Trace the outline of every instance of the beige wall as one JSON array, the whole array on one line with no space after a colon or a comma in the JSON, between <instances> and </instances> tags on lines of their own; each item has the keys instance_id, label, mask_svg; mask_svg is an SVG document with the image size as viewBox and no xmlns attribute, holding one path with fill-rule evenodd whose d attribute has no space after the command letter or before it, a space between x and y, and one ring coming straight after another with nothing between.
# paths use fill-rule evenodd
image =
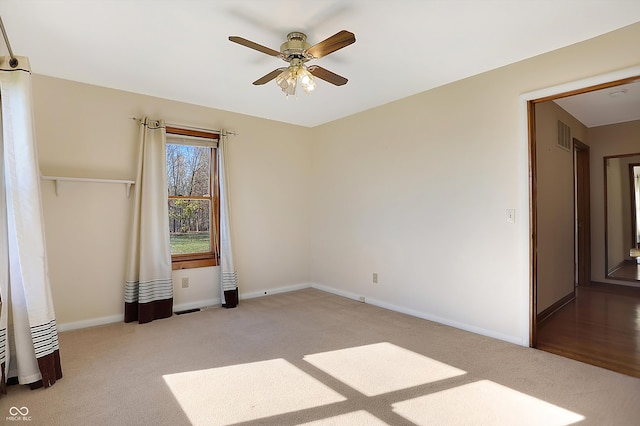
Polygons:
<instances>
[{"instance_id":1,"label":"beige wall","mask_svg":"<svg viewBox=\"0 0 640 426\"><path fill-rule=\"evenodd\" d=\"M610 280L606 278L605 267L605 231L604 202L605 198L604 191L604 157L636 153L640 153L640 121L629 122L589 128L588 133L590 148L591 172L591 219L592 241L592 281L614 283L636 286L640 286L640 284L626 281ZM624 256L621 248L613 247L609 264Z\"/></svg>"},{"instance_id":2,"label":"beige wall","mask_svg":"<svg viewBox=\"0 0 640 426\"><path fill-rule=\"evenodd\" d=\"M312 226L311 251L311 280L321 287L352 297L364 297L372 303L519 343L528 344L528 258L528 179L526 119L521 95L640 64L637 42L640 37L640 23L598 38L451 84L315 128ZM517 208L515 224L506 223L505 210ZM379 273L379 284L372 284L372 272Z\"/></svg>"},{"instance_id":3,"label":"beige wall","mask_svg":"<svg viewBox=\"0 0 640 426\"><path fill-rule=\"evenodd\" d=\"M640 23L595 39L451 84L311 129L296 127L225 112L39 76L34 81L38 139L43 173L129 179L134 177L136 128L128 117L146 115L177 123L217 128L222 126L239 132L231 147L232 224L236 237L235 252L243 294L254 295L276 288L293 288L311 282L319 288L356 298L362 296L369 302L516 343L528 344L528 247L529 243L526 120L521 95L545 88L640 65ZM116 318L122 314L122 290L128 202L119 188L104 189L74 188L67 184L58 197L44 194L48 245L53 258L50 266L54 299L60 323L88 323L100 317ZM213 274L201 273L198 296L191 298L176 288L176 300L186 305L203 298L217 298ZM96 218L70 221L65 215L77 211ZM516 224L506 223L505 209L516 209ZM69 225L81 227L73 231L86 246L77 247L76 236L65 231ZM98 233L91 224L114 221ZM379 284L372 284L371 273L379 273Z\"/></svg>"},{"instance_id":4,"label":"beige wall","mask_svg":"<svg viewBox=\"0 0 640 426\"><path fill-rule=\"evenodd\" d=\"M240 133L229 140L232 226L235 238L234 253L239 275L241 297L249 297L275 291L308 285L308 271L310 151L309 144L310 129L192 105L47 77L35 75L33 80L36 128L41 171L43 175L135 180L137 155L137 124L128 118L146 115L173 123L218 129L224 127ZM53 182L43 180L42 187L51 284L58 323L65 329L120 320L123 314L123 285L131 200L125 196L125 185L63 182L56 197ZM218 267L174 271L175 294L174 303L178 309L215 303L219 300ZM182 290L180 283L182 276L190 277L190 287Z\"/></svg>"},{"instance_id":5,"label":"beige wall","mask_svg":"<svg viewBox=\"0 0 640 426\"><path fill-rule=\"evenodd\" d=\"M571 136L588 145L586 127L554 102L548 101L536 104L535 114L536 124L537 171L536 176L537 202L538 268L537 307L539 313L573 292L575 283L574 236L574 223L573 152L559 147L557 143L557 120L561 121L571 128Z\"/></svg>"}]
</instances>

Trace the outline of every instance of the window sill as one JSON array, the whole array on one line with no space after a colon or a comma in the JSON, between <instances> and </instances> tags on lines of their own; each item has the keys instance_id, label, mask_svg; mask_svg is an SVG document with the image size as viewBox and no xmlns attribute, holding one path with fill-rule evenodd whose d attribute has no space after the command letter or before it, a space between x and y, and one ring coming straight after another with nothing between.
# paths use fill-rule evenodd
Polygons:
<instances>
[{"instance_id":1,"label":"window sill","mask_svg":"<svg viewBox=\"0 0 640 426\"><path fill-rule=\"evenodd\" d=\"M195 256L191 257L172 257L172 270L177 270L197 268L205 267L218 266L219 264L218 259L214 256Z\"/></svg>"}]
</instances>

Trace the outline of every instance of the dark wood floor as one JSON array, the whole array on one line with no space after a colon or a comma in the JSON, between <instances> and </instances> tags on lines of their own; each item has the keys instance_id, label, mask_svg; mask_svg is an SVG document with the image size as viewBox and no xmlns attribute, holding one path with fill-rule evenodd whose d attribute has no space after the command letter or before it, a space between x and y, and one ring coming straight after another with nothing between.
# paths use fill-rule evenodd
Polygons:
<instances>
[{"instance_id":1,"label":"dark wood floor","mask_svg":"<svg viewBox=\"0 0 640 426\"><path fill-rule=\"evenodd\" d=\"M537 348L546 351L636 377L640 377L640 288L614 285L594 284L589 287L578 287L575 300L565 306L538 325L537 336Z\"/></svg>"},{"instance_id":2,"label":"dark wood floor","mask_svg":"<svg viewBox=\"0 0 640 426\"><path fill-rule=\"evenodd\" d=\"M614 271L610 275L609 273L610 278L625 280L634 280L632 281L640 280L640 266L637 262L633 261L625 261Z\"/></svg>"}]
</instances>

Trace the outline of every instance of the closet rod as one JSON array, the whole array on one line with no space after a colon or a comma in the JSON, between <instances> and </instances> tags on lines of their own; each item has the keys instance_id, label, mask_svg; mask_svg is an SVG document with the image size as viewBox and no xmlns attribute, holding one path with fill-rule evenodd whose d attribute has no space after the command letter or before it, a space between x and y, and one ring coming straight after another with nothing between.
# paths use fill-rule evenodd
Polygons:
<instances>
[{"instance_id":1,"label":"closet rod","mask_svg":"<svg viewBox=\"0 0 640 426\"><path fill-rule=\"evenodd\" d=\"M9 64L12 68L16 68L18 65L18 60L14 55L8 38L1 16L0 18L0 28L2 32L5 43L9 53L10 59Z\"/></svg>"}]
</instances>

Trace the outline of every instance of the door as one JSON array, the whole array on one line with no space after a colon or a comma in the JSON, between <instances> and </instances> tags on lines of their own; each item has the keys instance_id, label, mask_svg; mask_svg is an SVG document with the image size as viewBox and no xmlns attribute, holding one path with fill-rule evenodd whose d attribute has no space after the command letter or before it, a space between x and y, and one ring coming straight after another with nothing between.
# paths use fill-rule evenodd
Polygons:
<instances>
[{"instance_id":1,"label":"door","mask_svg":"<svg viewBox=\"0 0 640 426\"><path fill-rule=\"evenodd\" d=\"M575 187L576 243L576 252L575 256L576 262L576 286L589 286L591 281L591 256L590 233L590 180L589 147L578 140L573 138L574 152Z\"/></svg>"}]
</instances>

